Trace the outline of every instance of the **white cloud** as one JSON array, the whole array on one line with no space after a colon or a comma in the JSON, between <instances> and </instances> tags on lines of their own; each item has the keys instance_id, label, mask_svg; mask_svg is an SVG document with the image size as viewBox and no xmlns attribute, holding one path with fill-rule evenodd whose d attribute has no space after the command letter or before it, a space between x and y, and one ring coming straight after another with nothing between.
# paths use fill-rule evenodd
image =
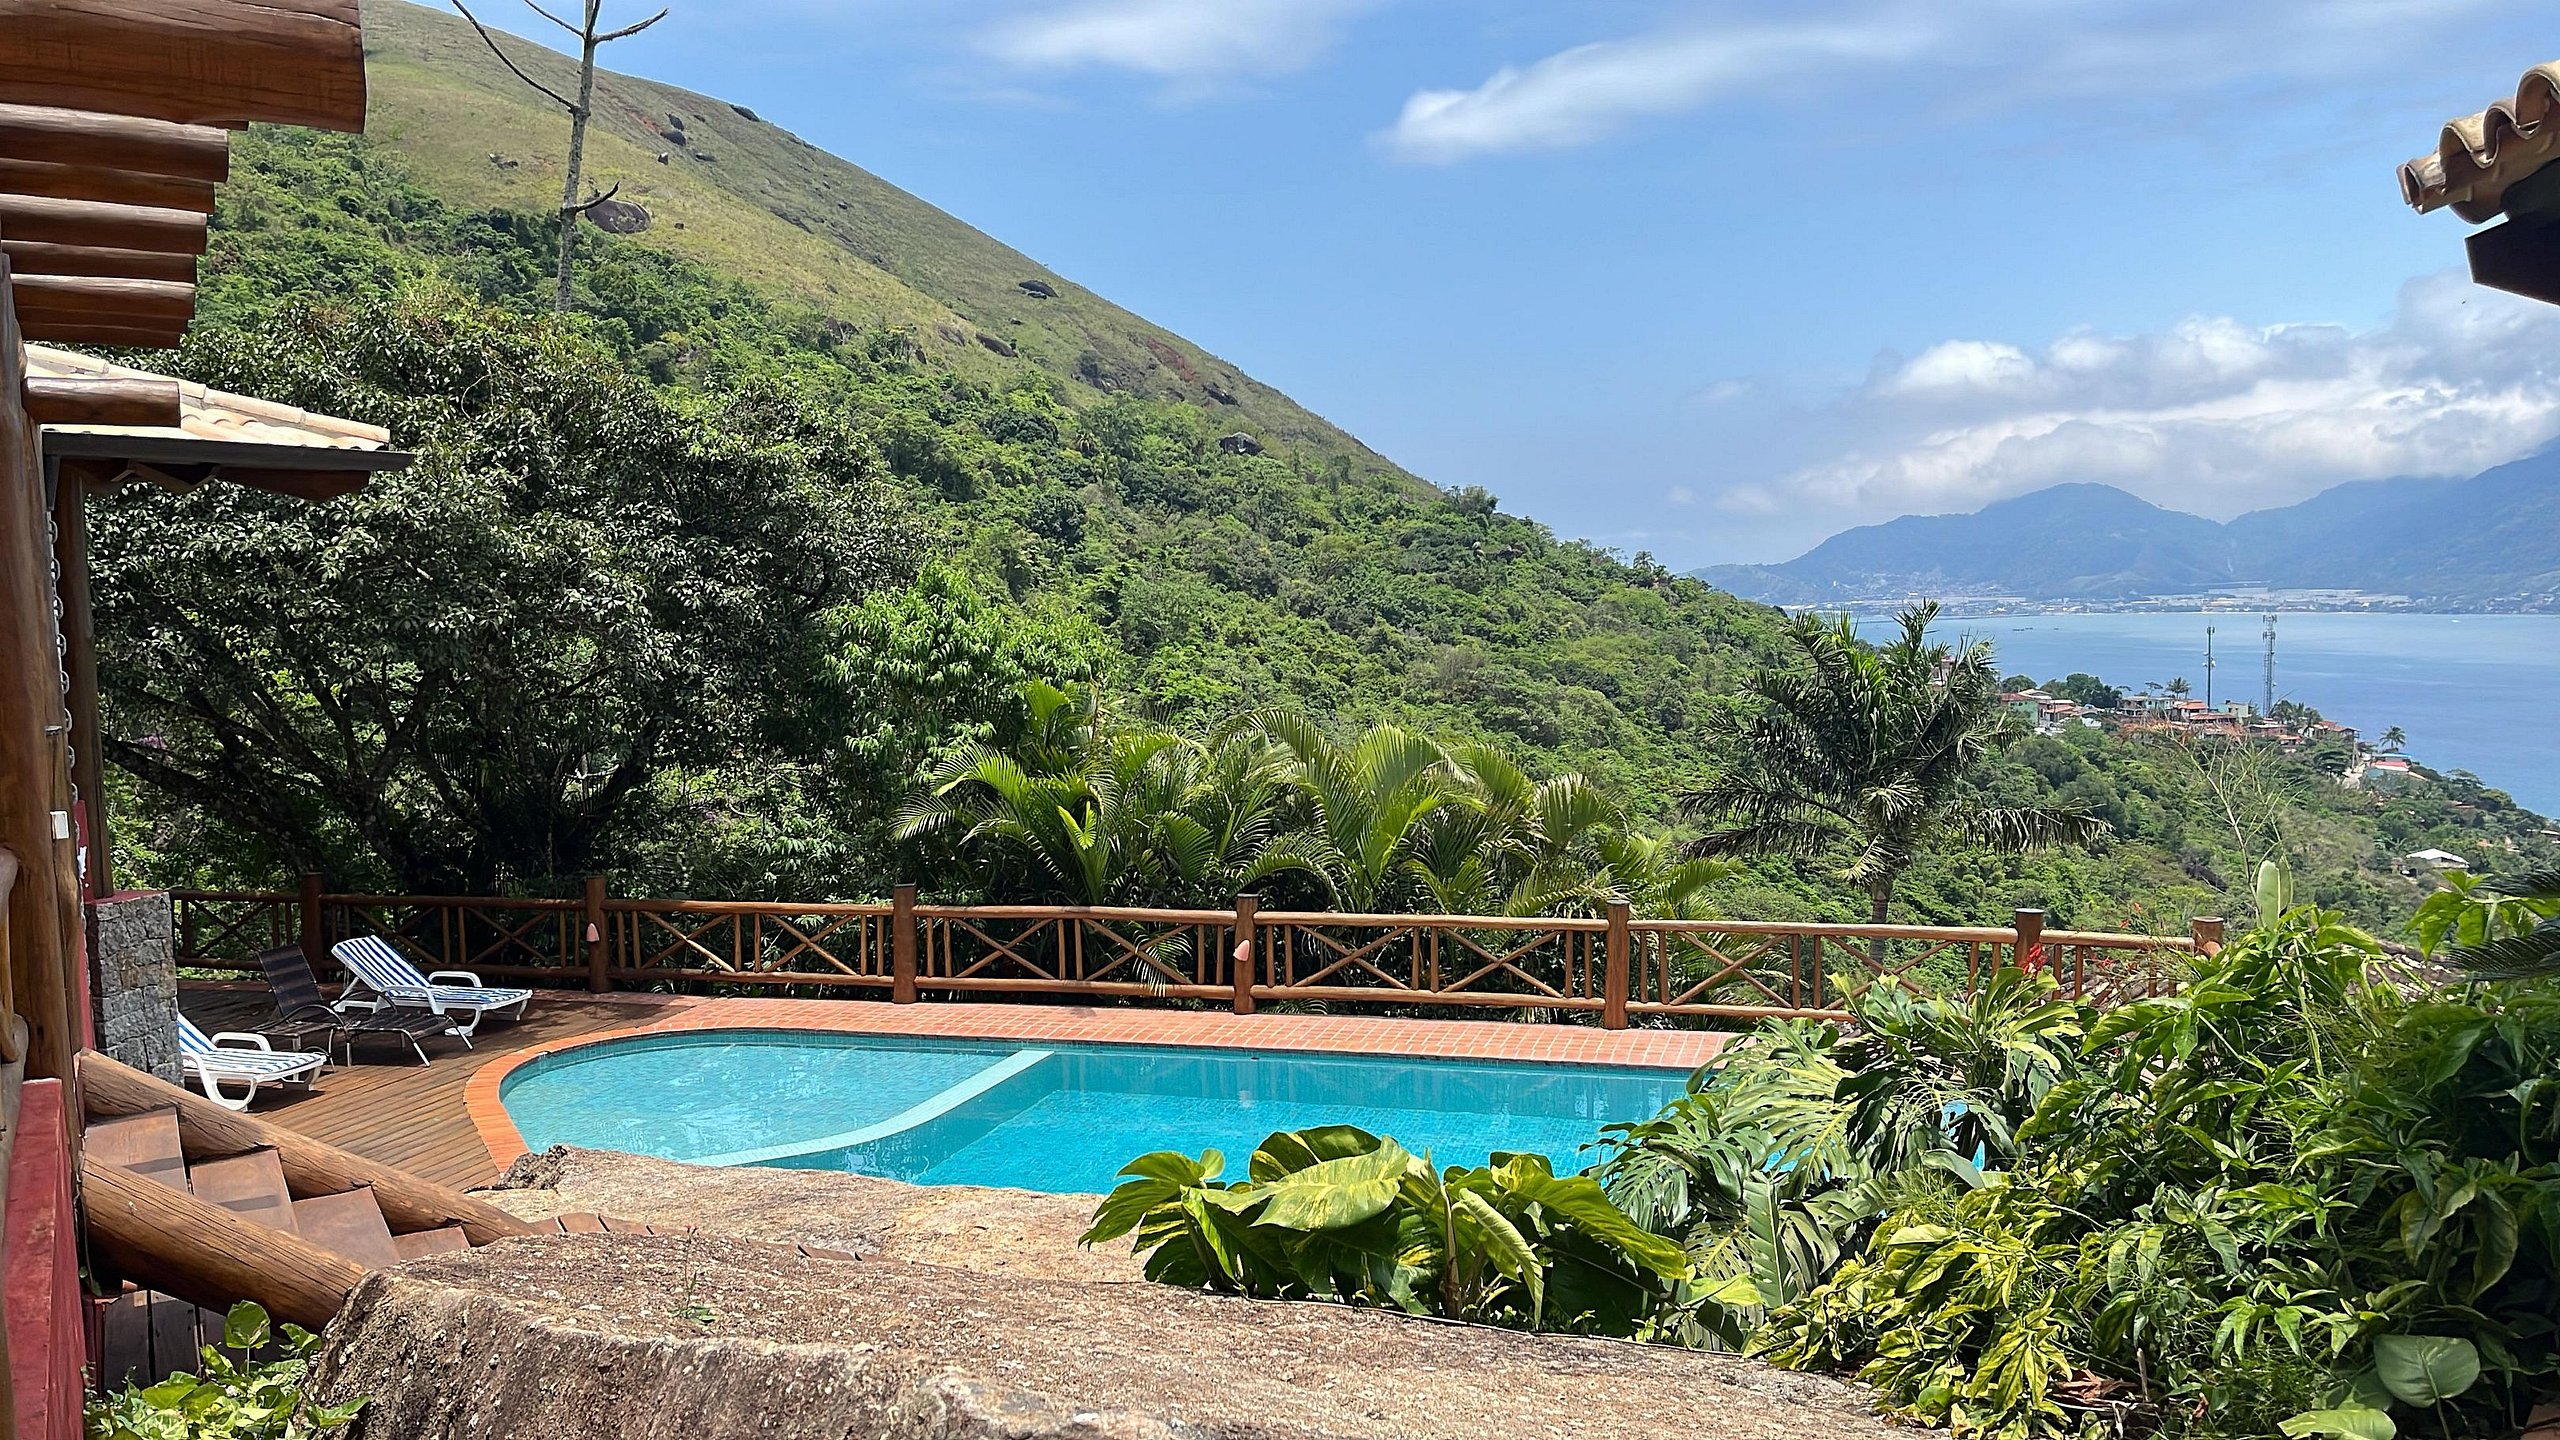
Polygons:
<instances>
[{"instance_id":1,"label":"white cloud","mask_svg":"<svg viewBox=\"0 0 2560 1440\"><path fill-rule=\"evenodd\" d=\"M2410 282L2390 323L2365 333L2331 325L2245 326L2226 318L2194 318L2157 333L2130 336L2066 335L2034 353L2002 341L1952 340L1879 368L1875 378L1836 407L1828 425L1851 442L1840 454L1774 481L1735 487L1716 502L1736 514L1764 514L1789 506L1824 506L1850 524L1905 512L1955 512L2059 482L2112 482L2158 503L2223 519L2246 509L2289 503L2341 481L2399 475L2470 474L2529 452L2560 436L2560 311L2475 287L2455 273Z\"/></svg>"},{"instance_id":2,"label":"white cloud","mask_svg":"<svg viewBox=\"0 0 2560 1440\"><path fill-rule=\"evenodd\" d=\"M1746 95L1791 98L1848 126L1924 123L1932 110L1999 108L2027 101L2069 101L2072 111L2047 117L2068 123L2176 106L2178 97L2233 84L2257 90L2384 71L2488 0L2302 0L2241 4L2218 0L2133 0L2106 6L2064 0L1804 0L1782 21L1699 19L1695 3L1650 32L1573 46L1524 65L1503 67L1475 87L1417 89L1380 140L1395 156L1429 162L1584 145L1642 121L1675 116Z\"/></svg>"},{"instance_id":3,"label":"white cloud","mask_svg":"<svg viewBox=\"0 0 2560 1440\"><path fill-rule=\"evenodd\" d=\"M1023 69L1062 70L1095 67L1127 70L1182 81L1211 83L1233 76L1283 74L1313 62L1333 46L1345 21L1378 0L1085 0L1072 4L1034 9L1001 21L982 38L987 52Z\"/></svg>"},{"instance_id":4,"label":"white cloud","mask_svg":"<svg viewBox=\"0 0 2560 1440\"><path fill-rule=\"evenodd\" d=\"M1572 146L1601 137L1634 120L1678 114L1718 98L1811 68L1888 61L1913 53L1928 40L1919 26L1802 24L1737 27L1583 45L1552 55L1523 69L1505 67L1473 90L1421 90L1410 96L1385 140L1392 152L1409 159L1444 162L1482 153Z\"/></svg>"}]
</instances>

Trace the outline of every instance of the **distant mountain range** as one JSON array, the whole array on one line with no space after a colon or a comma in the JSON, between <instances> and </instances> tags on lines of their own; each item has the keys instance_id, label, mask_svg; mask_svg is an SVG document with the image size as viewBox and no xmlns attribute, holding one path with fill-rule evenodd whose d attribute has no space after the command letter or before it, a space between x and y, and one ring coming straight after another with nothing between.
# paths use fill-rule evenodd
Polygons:
<instances>
[{"instance_id":1,"label":"distant mountain range","mask_svg":"<svg viewBox=\"0 0 2560 1440\"><path fill-rule=\"evenodd\" d=\"M1906 517L1844 532L1779 566L1712 566L1695 575L1743 597L1788 605L1821 605L1927 597L2001 596L2041 602L2128 602L2235 587L2342 590L2406 597L2415 605L2477 609L2560 609L2560 446L2467 479L2398 479L2341 484L2290 507L2250 512L2223 524L2161 507L2105 484L2063 484L2000 502L1972 514Z\"/></svg>"}]
</instances>

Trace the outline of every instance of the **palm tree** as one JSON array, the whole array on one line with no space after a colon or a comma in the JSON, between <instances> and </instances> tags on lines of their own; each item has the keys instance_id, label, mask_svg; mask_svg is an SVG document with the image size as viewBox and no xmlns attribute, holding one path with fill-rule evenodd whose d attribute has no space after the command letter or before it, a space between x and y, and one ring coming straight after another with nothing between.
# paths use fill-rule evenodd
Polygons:
<instances>
[{"instance_id":1,"label":"palm tree","mask_svg":"<svg viewBox=\"0 0 2560 1440\"><path fill-rule=\"evenodd\" d=\"M1871 922L1886 923L1897 879L1930 847L1950 838L2012 852L2097 842L2111 833L2103 821L2073 808L1985 806L1965 796L1965 778L2010 732L1987 642L1955 651L1926 637L1939 608L1933 602L1901 613L1897 638L1878 648L1863 643L1845 615L1828 624L1812 616L1799 617L1789 635L1803 659L1798 668L1762 670L1749 684L1758 706L1715 736L1717 768L1708 780L1678 796L1684 812L1714 827L1689 847L1696 856L1776 855L1838 858L1837 876L1867 895Z\"/></svg>"},{"instance_id":2,"label":"palm tree","mask_svg":"<svg viewBox=\"0 0 2560 1440\"><path fill-rule=\"evenodd\" d=\"M2482 979L2505 980L2560 975L2560 867L2533 871L2494 891L2485 886L2456 885L2431 897L2418 913L2421 947L2431 949L2435 940L2447 934L2470 941L2447 951L2448 961ZM2429 929L2430 912L2448 897L2457 897L2449 908L2469 913L2446 917Z\"/></svg>"},{"instance_id":3,"label":"palm tree","mask_svg":"<svg viewBox=\"0 0 2560 1440\"><path fill-rule=\"evenodd\" d=\"M1291 759L1287 773L1306 823L1265 850L1245 877L1245 882L1285 871L1300 871L1321 882L1338 908L1363 914L1405 908L1408 900L1427 889L1428 868L1418 857L1426 837L1425 822L1452 799L1461 782L1448 750L1428 738L1390 725L1373 726L1346 745L1338 745L1307 717L1286 714L1263 717L1258 726L1285 747Z\"/></svg>"},{"instance_id":4,"label":"palm tree","mask_svg":"<svg viewBox=\"0 0 2560 1440\"><path fill-rule=\"evenodd\" d=\"M2406 738L2404 730L2396 724L2387 728L2379 738L2380 749L2389 752L2398 752L2405 746Z\"/></svg>"},{"instance_id":5,"label":"palm tree","mask_svg":"<svg viewBox=\"0 0 2560 1440\"><path fill-rule=\"evenodd\" d=\"M965 849L990 850L1037 873L1040 887L1074 903L1099 905L1220 901L1235 894L1276 831L1286 797L1287 754L1260 736L1234 732L1205 743L1118 719L1088 686L1063 689L1035 681L1022 688L1028 722L1011 751L972 747L946 760L899 818L899 839L949 834Z\"/></svg>"},{"instance_id":6,"label":"palm tree","mask_svg":"<svg viewBox=\"0 0 2560 1440\"><path fill-rule=\"evenodd\" d=\"M2164 687L2167 694L2182 698L2189 696L2192 692L2192 685L2183 677L2173 677Z\"/></svg>"}]
</instances>

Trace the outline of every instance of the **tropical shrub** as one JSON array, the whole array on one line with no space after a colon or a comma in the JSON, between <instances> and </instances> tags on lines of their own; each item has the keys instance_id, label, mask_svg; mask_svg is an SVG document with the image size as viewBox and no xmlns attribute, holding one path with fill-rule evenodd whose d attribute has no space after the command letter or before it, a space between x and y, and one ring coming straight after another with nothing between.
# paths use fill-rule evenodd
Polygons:
<instances>
[{"instance_id":1,"label":"tropical shrub","mask_svg":"<svg viewBox=\"0 0 2560 1440\"><path fill-rule=\"evenodd\" d=\"M1168 1151L1139 1157L1121 1172L1131 1177L1107 1196L1083 1242L1091 1245L1133 1234L1153 1281L1264 1298L1317 1298L1527 1329L1630 1335L1649 1333L1689 1271L1679 1247L1632 1221L1586 1176L1557 1177L1544 1156L1498 1153L1486 1167L1440 1169L1387 1140L1346 1125L1273 1134L1253 1153L1245 1180L1222 1182L1223 1156L1213 1149L1197 1159Z\"/></svg>"},{"instance_id":2,"label":"tropical shrub","mask_svg":"<svg viewBox=\"0 0 2560 1440\"><path fill-rule=\"evenodd\" d=\"M269 1315L256 1304L242 1301L227 1313L221 1343L202 1350L202 1375L180 1373L149 1387L127 1386L121 1393L89 1402L84 1428L89 1440L304 1440L331 1432L355 1418L365 1402L360 1400L332 1406L312 1405L303 1389L309 1361L319 1342L316 1335L290 1323L280 1328L284 1357L255 1364L251 1357L271 1342Z\"/></svg>"},{"instance_id":3,"label":"tropical shrub","mask_svg":"<svg viewBox=\"0 0 2560 1440\"><path fill-rule=\"evenodd\" d=\"M2560 1391L2560 993L2528 983L2415 993L2380 980L2378 941L2310 907L2291 910L2203 962L2180 993L2101 1012L2055 1000L2036 977L2007 973L1970 999L1911 996L1881 985L1857 1000L1858 1027L1772 1026L1734 1049L1718 1072L1651 1122L1624 1128L1599 1178L1634 1219L1683 1240L1699 1276L1680 1296L1686 1338L1722 1338L1785 1365L1854 1371L1901 1413L1966 1434L2025 1437L2134 1432L2182 1436L2504 1434Z\"/></svg>"}]
</instances>

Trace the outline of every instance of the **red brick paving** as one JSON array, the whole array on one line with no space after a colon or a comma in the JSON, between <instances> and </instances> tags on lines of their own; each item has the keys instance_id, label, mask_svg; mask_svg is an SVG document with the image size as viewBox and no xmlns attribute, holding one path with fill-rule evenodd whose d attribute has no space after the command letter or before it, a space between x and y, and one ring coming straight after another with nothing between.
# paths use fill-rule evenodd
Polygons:
<instances>
[{"instance_id":1,"label":"red brick paving","mask_svg":"<svg viewBox=\"0 0 2560 1440\"><path fill-rule=\"evenodd\" d=\"M470 1119L500 1170L527 1152L525 1142L498 1098L505 1075L539 1057L627 1036L732 1029L792 1029L843 1033L1052 1042L1110 1043L1692 1069L1711 1060L1732 1036L1723 1032L1635 1029L1616 1031L1573 1025L1281 1014L1239 1016L1227 1013L939 1002L908 1005L838 999L703 998L655 1023L598 1032L529 1047L481 1067L468 1081L464 1099Z\"/></svg>"}]
</instances>

